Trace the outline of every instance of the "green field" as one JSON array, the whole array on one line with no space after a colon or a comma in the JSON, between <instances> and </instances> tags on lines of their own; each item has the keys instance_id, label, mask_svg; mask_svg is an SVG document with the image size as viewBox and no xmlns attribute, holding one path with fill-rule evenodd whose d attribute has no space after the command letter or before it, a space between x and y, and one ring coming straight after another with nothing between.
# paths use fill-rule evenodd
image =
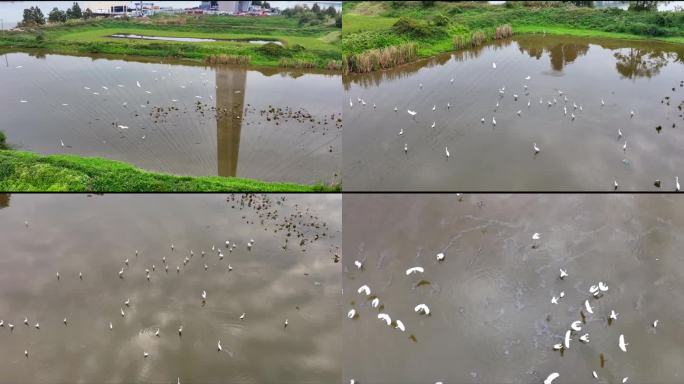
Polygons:
<instances>
[{"instance_id":1,"label":"green field","mask_svg":"<svg viewBox=\"0 0 684 384\"><path fill-rule=\"evenodd\" d=\"M574 6L565 2L548 1L542 2L510 2L504 5L470 2L432 2L410 1L405 2L387 1L378 2L350 1L344 3L342 49L346 64L352 71L356 68L349 63L355 62L373 50L410 44L415 44L416 55L414 59L431 56L461 48L453 42L460 37L469 43L474 32L481 32L489 39L493 38L495 28L504 25L511 25L514 34L535 33L628 39L650 39L675 43L684 43L684 12L631 11L616 9L599 9Z\"/></svg>"},{"instance_id":2,"label":"green field","mask_svg":"<svg viewBox=\"0 0 684 384\"><path fill-rule=\"evenodd\" d=\"M0 150L0 191L7 192L46 191L75 192L284 192L315 192L340 191L340 186L308 185L285 183L270 183L241 178L177 176L144 171L122 162L97 158L89 158L72 155L39 155L27 152L10 150Z\"/></svg>"},{"instance_id":3,"label":"green field","mask_svg":"<svg viewBox=\"0 0 684 384\"><path fill-rule=\"evenodd\" d=\"M204 16L161 16L148 19L72 21L18 31L11 31L0 34L0 49L43 49L57 53L96 53L183 58L201 61L212 55L229 55L249 57L250 64L261 66L278 66L282 59L302 61L313 67L330 69L339 64L341 57L340 41L341 30L336 28L332 19L320 24L299 26L297 18L281 16L258 17ZM268 51L246 41L188 42L159 41L113 38L112 34L133 34L164 37L186 37L224 39L280 41L285 48Z\"/></svg>"}]
</instances>

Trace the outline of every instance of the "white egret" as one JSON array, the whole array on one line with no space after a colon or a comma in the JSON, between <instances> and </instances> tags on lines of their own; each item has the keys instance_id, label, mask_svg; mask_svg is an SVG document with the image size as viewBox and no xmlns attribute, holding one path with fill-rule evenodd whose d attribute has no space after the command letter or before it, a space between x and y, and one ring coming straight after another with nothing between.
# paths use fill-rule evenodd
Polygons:
<instances>
[{"instance_id":1,"label":"white egret","mask_svg":"<svg viewBox=\"0 0 684 384\"><path fill-rule=\"evenodd\" d=\"M629 380L629 377L625 377L622 379L622 383L624 384L628 382L627 381Z\"/></svg>"},{"instance_id":2,"label":"white egret","mask_svg":"<svg viewBox=\"0 0 684 384\"><path fill-rule=\"evenodd\" d=\"M610 319L615 320L617 320L619 313L617 313L613 310L611 310Z\"/></svg>"},{"instance_id":3,"label":"white egret","mask_svg":"<svg viewBox=\"0 0 684 384\"><path fill-rule=\"evenodd\" d=\"M246 313L242 313L240 316L240 320L244 320L244 319L246 315Z\"/></svg>"},{"instance_id":4,"label":"white egret","mask_svg":"<svg viewBox=\"0 0 684 384\"><path fill-rule=\"evenodd\" d=\"M603 282L599 282L598 285L599 290L603 292L604 292L608 291L609 287Z\"/></svg>"},{"instance_id":5,"label":"white egret","mask_svg":"<svg viewBox=\"0 0 684 384\"><path fill-rule=\"evenodd\" d=\"M431 126L431 128L435 128L436 124L436 123L434 120Z\"/></svg>"},{"instance_id":6,"label":"white egret","mask_svg":"<svg viewBox=\"0 0 684 384\"><path fill-rule=\"evenodd\" d=\"M514 100L517 101L518 97L518 95L517 94L513 94Z\"/></svg>"},{"instance_id":7,"label":"white egret","mask_svg":"<svg viewBox=\"0 0 684 384\"><path fill-rule=\"evenodd\" d=\"M139 81L138 81L136 81L137 88L138 86L140 89L141 85Z\"/></svg>"},{"instance_id":8,"label":"white egret","mask_svg":"<svg viewBox=\"0 0 684 384\"><path fill-rule=\"evenodd\" d=\"M203 301L206 301L207 295L206 290L204 290L203 289L202 294L201 296Z\"/></svg>"},{"instance_id":9,"label":"white egret","mask_svg":"<svg viewBox=\"0 0 684 384\"><path fill-rule=\"evenodd\" d=\"M536 231L532 236L532 240L539 240L540 238L540 233L536 233Z\"/></svg>"},{"instance_id":10,"label":"white egret","mask_svg":"<svg viewBox=\"0 0 684 384\"><path fill-rule=\"evenodd\" d=\"M625 141L622 148L624 152L626 152L627 146L627 142Z\"/></svg>"},{"instance_id":11,"label":"white egret","mask_svg":"<svg viewBox=\"0 0 684 384\"><path fill-rule=\"evenodd\" d=\"M438 253L436 256L437 260L439 261L443 261L445 258L445 254L443 253Z\"/></svg>"},{"instance_id":12,"label":"white egret","mask_svg":"<svg viewBox=\"0 0 684 384\"><path fill-rule=\"evenodd\" d=\"M571 329L577 332L581 331L582 327L581 326L582 322L580 321L573 321L575 322L571 323Z\"/></svg>"},{"instance_id":13,"label":"white egret","mask_svg":"<svg viewBox=\"0 0 684 384\"><path fill-rule=\"evenodd\" d=\"M598 379L598 373L597 375L596 371L592 371L592 376L596 379Z\"/></svg>"},{"instance_id":14,"label":"white egret","mask_svg":"<svg viewBox=\"0 0 684 384\"><path fill-rule=\"evenodd\" d=\"M401 129L400 130L399 134L400 136L403 135L404 131L403 128Z\"/></svg>"},{"instance_id":15,"label":"white egret","mask_svg":"<svg viewBox=\"0 0 684 384\"><path fill-rule=\"evenodd\" d=\"M406 270L406 274L407 276L412 274L415 273L423 273L424 271L425 270L421 267L413 267Z\"/></svg>"},{"instance_id":16,"label":"white egret","mask_svg":"<svg viewBox=\"0 0 684 384\"><path fill-rule=\"evenodd\" d=\"M147 358L151 355L147 352L144 352L143 356L145 357L143 358Z\"/></svg>"},{"instance_id":17,"label":"white egret","mask_svg":"<svg viewBox=\"0 0 684 384\"><path fill-rule=\"evenodd\" d=\"M618 182L614 179L614 189L617 190L619 185L618 186Z\"/></svg>"},{"instance_id":18,"label":"white egret","mask_svg":"<svg viewBox=\"0 0 684 384\"><path fill-rule=\"evenodd\" d=\"M529 75L525 77L525 80L530 80L531 79L531 75L530 77Z\"/></svg>"},{"instance_id":19,"label":"white egret","mask_svg":"<svg viewBox=\"0 0 684 384\"><path fill-rule=\"evenodd\" d=\"M485 122L485 118L483 117L482 116L481 123L484 123Z\"/></svg>"},{"instance_id":20,"label":"white egret","mask_svg":"<svg viewBox=\"0 0 684 384\"><path fill-rule=\"evenodd\" d=\"M655 320L652 324L653 328L656 328L658 326L659 320Z\"/></svg>"},{"instance_id":21,"label":"white egret","mask_svg":"<svg viewBox=\"0 0 684 384\"><path fill-rule=\"evenodd\" d=\"M518 110L517 113L518 116L521 116L521 110Z\"/></svg>"},{"instance_id":22,"label":"white egret","mask_svg":"<svg viewBox=\"0 0 684 384\"><path fill-rule=\"evenodd\" d=\"M618 138L622 138L623 134L620 128L618 128Z\"/></svg>"},{"instance_id":23,"label":"white egret","mask_svg":"<svg viewBox=\"0 0 684 384\"><path fill-rule=\"evenodd\" d=\"M25 325L29 325L28 317L27 319L25 316L24 323Z\"/></svg>"},{"instance_id":24,"label":"white egret","mask_svg":"<svg viewBox=\"0 0 684 384\"><path fill-rule=\"evenodd\" d=\"M24 353L27 358L28 358L28 351L26 350L25 349Z\"/></svg>"},{"instance_id":25,"label":"white egret","mask_svg":"<svg viewBox=\"0 0 684 384\"><path fill-rule=\"evenodd\" d=\"M220 353L222 350L221 342L219 339L217 345L217 349Z\"/></svg>"},{"instance_id":26,"label":"white egret","mask_svg":"<svg viewBox=\"0 0 684 384\"><path fill-rule=\"evenodd\" d=\"M355 260L354 263L357 268L357 269L361 270L363 266L362 262L358 260Z\"/></svg>"},{"instance_id":27,"label":"white egret","mask_svg":"<svg viewBox=\"0 0 684 384\"><path fill-rule=\"evenodd\" d=\"M347 316L349 319L353 319L356 315L356 311L355 309L351 309L350 311L349 309Z\"/></svg>"},{"instance_id":28,"label":"white egret","mask_svg":"<svg viewBox=\"0 0 684 384\"><path fill-rule=\"evenodd\" d=\"M555 344L554 343L553 349L555 350L559 350L563 349L563 344L559 343Z\"/></svg>"},{"instance_id":29,"label":"white egret","mask_svg":"<svg viewBox=\"0 0 684 384\"><path fill-rule=\"evenodd\" d=\"M402 331L403 332L405 332L405 327L402 321L401 320L397 320L395 321L396 325L396 328Z\"/></svg>"},{"instance_id":30,"label":"white egret","mask_svg":"<svg viewBox=\"0 0 684 384\"><path fill-rule=\"evenodd\" d=\"M552 373L544 380L544 384L552 384L552 383L555 379L559 377L559 373L555 372L553 373Z\"/></svg>"},{"instance_id":31,"label":"white egret","mask_svg":"<svg viewBox=\"0 0 684 384\"><path fill-rule=\"evenodd\" d=\"M433 105L432 111L434 111L432 112L436 111L436 105Z\"/></svg>"},{"instance_id":32,"label":"white egret","mask_svg":"<svg viewBox=\"0 0 684 384\"><path fill-rule=\"evenodd\" d=\"M425 304L418 304L414 309L415 312L420 314L429 315L430 315L430 311L429 307Z\"/></svg>"},{"instance_id":33,"label":"white egret","mask_svg":"<svg viewBox=\"0 0 684 384\"><path fill-rule=\"evenodd\" d=\"M601 100L601 106L604 106L605 104L604 100L602 98Z\"/></svg>"},{"instance_id":34,"label":"white egret","mask_svg":"<svg viewBox=\"0 0 684 384\"><path fill-rule=\"evenodd\" d=\"M567 330L565 334L564 340L564 344L566 349L569 349L570 342L572 339L570 338L571 332L571 330Z\"/></svg>"},{"instance_id":35,"label":"white egret","mask_svg":"<svg viewBox=\"0 0 684 384\"><path fill-rule=\"evenodd\" d=\"M449 152L448 147L445 147L445 154L448 159L450 157L450 153Z\"/></svg>"},{"instance_id":36,"label":"white egret","mask_svg":"<svg viewBox=\"0 0 684 384\"><path fill-rule=\"evenodd\" d=\"M494 116L492 119L492 123L495 127L496 125L496 121Z\"/></svg>"},{"instance_id":37,"label":"white egret","mask_svg":"<svg viewBox=\"0 0 684 384\"><path fill-rule=\"evenodd\" d=\"M395 105L394 110L396 113L398 110L398 109Z\"/></svg>"},{"instance_id":38,"label":"white egret","mask_svg":"<svg viewBox=\"0 0 684 384\"><path fill-rule=\"evenodd\" d=\"M540 152L540 148L539 148L536 143L537 142L533 143L533 149L535 154L539 153Z\"/></svg>"},{"instance_id":39,"label":"white egret","mask_svg":"<svg viewBox=\"0 0 684 384\"><path fill-rule=\"evenodd\" d=\"M385 321L387 325L390 325L391 323L391 319L389 315L385 313L379 313L377 316L377 318Z\"/></svg>"},{"instance_id":40,"label":"white egret","mask_svg":"<svg viewBox=\"0 0 684 384\"><path fill-rule=\"evenodd\" d=\"M123 308L121 308L120 311L122 317L126 316L125 315Z\"/></svg>"},{"instance_id":41,"label":"white egret","mask_svg":"<svg viewBox=\"0 0 684 384\"><path fill-rule=\"evenodd\" d=\"M619 341L618 345L620 349L624 352L628 352L626 348L629 344L625 342L623 333L619 337Z\"/></svg>"},{"instance_id":42,"label":"white egret","mask_svg":"<svg viewBox=\"0 0 684 384\"><path fill-rule=\"evenodd\" d=\"M130 298L128 298L124 301L124 305L126 306L130 306Z\"/></svg>"},{"instance_id":43,"label":"white egret","mask_svg":"<svg viewBox=\"0 0 684 384\"><path fill-rule=\"evenodd\" d=\"M35 327L36 329L40 329L40 324L37 322L36 321Z\"/></svg>"},{"instance_id":44,"label":"white egret","mask_svg":"<svg viewBox=\"0 0 684 384\"><path fill-rule=\"evenodd\" d=\"M680 190L680 184L678 178L678 176L676 176L675 179L675 189L678 193Z\"/></svg>"},{"instance_id":45,"label":"white egret","mask_svg":"<svg viewBox=\"0 0 684 384\"><path fill-rule=\"evenodd\" d=\"M357 292L360 294L363 292L366 296L370 295L371 291L368 285L364 285L359 288L358 288Z\"/></svg>"},{"instance_id":46,"label":"white egret","mask_svg":"<svg viewBox=\"0 0 684 384\"><path fill-rule=\"evenodd\" d=\"M289 324L289 322L287 318L286 318L284 322L284 328L286 328Z\"/></svg>"},{"instance_id":47,"label":"white egret","mask_svg":"<svg viewBox=\"0 0 684 384\"><path fill-rule=\"evenodd\" d=\"M179 326L178 332L179 336L182 336L183 328L182 324L181 326Z\"/></svg>"},{"instance_id":48,"label":"white egret","mask_svg":"<svg viewBox=\"0 0 684 384\"><path fill-rule=\"evenodd\" d=\"M415 116L417 112L415 111L414 111L407 109L408 114L412 115L410 116Z\"/></svg>"},{"instance_id":49,"label":"white egret","mask_svg":"<svg viewBox=\"0 0 684 384\"><path fill-rule=\"evenodd\" d=\"M566 270L560 269L560 278L563 279L568 276L568 274Z\"/></svg>"},{"instance_id":50,"label":"white egret","mask_svg":"<svg viewBox=\"0 0 684 384\"><path fill-rule=\"evenodd\" d=\"M588 312L592 314L593 314L593 310L588 300L585 300L585 307L587 311Z\"/></svg>"},{"instance_id":51,"label":"white egret","mask_svg":"<svg viewBox=\"0 0 684 384\"><path fill-rule=\"evenodd\" d=\"M634 111L632 109L630 112L630 117L631 119L634 115Z\"/></svg>"},{"instance_id":52,"label":"white egret","mask_svg":"<svg viewBox=\"0 0 684 384\"><path fill-rule=\"evenodd\" d=\"M112 330L113 329L113 325L112 322L109 322L109 329Z\"/></svg>"},{"instance_id":53,"label":"white egret","mask_svg":"<svg viewBox=\"0 0 684 384\"><path fill-rule=\"evenodd\" d=\"M372 300L371 305L373 308L377 308L378 307L380 302L379 300L380 299L376 297Z\"/></svg>"},{"instance_id":54,"label":"white egret","mask_svg":"<svg viewBox=\"0 0 684 384\"><path fill-rule=\"evenodd\" d=\"M589 340L589 335L588 333L584 333L579 339L581 342L585 343L589 343L590 339Z\"/></svg>"},{"instance_id":55,"label":"white egret","mask_svg":"<svg viewBox=\"0 0 684 384\"><path fill-rule=\"evenodd\" d=\"M554 296L553 296L551 300L551 303L554 304L558 304L558 298Z\"/></svg>"},{"instance_id":56,"label":"white egret","mask_svg":"<svg viewBox=\"0 0 684 384\"><path fill-rule=\"evenodd\" d=\"M407 153L408 149L407 145L405 142L404 148L404 152Z\"/></svg>"},{"instance_id":57,"label":"white egret","mask_svg":"<svg viewBox=\"0 0 684 384\"><path fill-rule=\"evenodd\" d=\"M160 337L160 330L158 327L155 333L155 336Z\"/></svg>"},{"instance_id":58,"label":"white egret","mask_svg":"<svg viewBox=\"0 0 684 384\"><path fill-rule=\"evenodd\" d=\"M493 69L496 69L496 64L494 61L492 64Z\"/></svg>"}]
</instances>

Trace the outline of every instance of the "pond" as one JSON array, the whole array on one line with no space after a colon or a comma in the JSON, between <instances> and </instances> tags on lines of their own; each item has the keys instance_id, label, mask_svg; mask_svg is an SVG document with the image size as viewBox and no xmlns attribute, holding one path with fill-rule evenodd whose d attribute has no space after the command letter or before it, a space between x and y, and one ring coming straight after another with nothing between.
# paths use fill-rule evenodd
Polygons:
<instances>
[{"instance_id":1,"label":"pond","mask_svg":"<svg viewBox=\"0 0 684 384\"><path fill-rule=\"evenodd\" d=\"M341 198L337 195L94 195L4 195L0 195L0 240L4 250L0 263L0 354L3 382L24 383L178 383L245 383L288 382L333 383L341 377L341 320L339 309L341 282L339 258L341 238ZM230 241L232 251L224 245Z\"/></svg>"},{"instance_id":2,"label":"pond","mask_svg":"<svg viewBox=\"0 0 684 384\"><path fill-rule=\"evenodd\" d=\"M338 181L341 164L341 107L338 95L342 95L340 75L292 70L222 66L211 67L150 59L132 59L10 53L0 57L0 128L5 132L9 143L20 149L46 154L72 154L103 157L127 162L148 170L185 175L212 175L245 177L263 180L307 183Z\"/></svg>"},{"instance_id":3,"label":"pond","mask_svg":"<svg viewBox=\"0 0 684 384\"><path fill-rule=\"evenodd\" d=\"M344 383L354 379L359 383L541 383L555 371L561 376L554 383L620 383L627 376L629 383L677 383L682 381L681 346L684 342L684 307L675 304L684 301L684 259L680 256L684 241L684 199L671 195L434 195L345 195L343 200L344 254L344 313L355 308L357 317L343 319ZM376 316L384 312L395 326L401 320L405 331L389 326ZM571 331L569 348L564 348L565 335L574 323L582 331ZM414 312L417 305L425 304L430 311L429 316ZM589 291L601 281L603 287L596 297ZM627 344L625 353L618 347L621 333ZM407 276L406 271L416 266L425 269ZM357 291L366 284L370 290L370 296ZM355 259L362 263L360 271L354 263ZM376 296L379 302L377 308L372 307ZM579 339L588 333L586 344ZM441 263L435 256L444 253ZM568 274L562 280L560 269ZM553 350L560 343L564 350Z\"/></svg>"},{"instance_id":4,"label":"pond","mask_svg":"<svg viewBox=\"0 0 684 384\"><path fill-rule=\"evenodd\" d=\"M346 95L344 109L345 122L343 171L347 190L612 190L617 180L619 190L658 190L655 181L660 180L660 190L674 191L676 178L684 167L684 51L682 46L657 43L534 35L518 37L380 72L344 76ZM535 156L534 143L541 151Z\"/></svg>"},{"instance_id":5,"label":"pond","mask_svg":"<svg viewBox=\"0 0 684 384\"><path fill-rule=\"evenodd\" d=\"M121 38L133 39L154 40L167 41L190 42L208 42L227 41L240 42L254 44L259 45L263 45L269 43L273 43L277 45L283 46L282 42L278 41L259 40L239 39L217 39L201 38L179 37L169 37L149 36L133 34L115 34L110 37Z\"/></svg>"}]
</instances>

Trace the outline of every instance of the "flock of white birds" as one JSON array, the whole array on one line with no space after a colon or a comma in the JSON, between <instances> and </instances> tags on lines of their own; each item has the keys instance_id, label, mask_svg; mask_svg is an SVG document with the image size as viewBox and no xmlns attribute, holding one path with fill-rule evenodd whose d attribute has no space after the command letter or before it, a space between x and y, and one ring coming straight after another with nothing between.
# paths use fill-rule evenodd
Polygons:
<instances>
[{"instance_id":1,"label":"flock of white birds","mask_svg":"<svg viewBox=\"0 0 684 384\"><path fill-rule=\"evenodd\" d=\"M158 268L154 264L148 265L144 265L144 271L145 277L149 282L153 272L161 273L162 269L167 275L169 272L169 267L166 256L162 256L160 260L162 265ZM238 246L238 243L225 240L225 248L221 248L220 246L212 245L211 250L219 260L223 260L225 256L223 252L224 250L231 254ZM141 271L133 271L129 264L133 263L127 258L122 261L122 266L118 273L119 278L124 281L127 275L133 273L138 273ZM195 257L195 250L190 250L188 255L184 257L180 263L175 267L175 273L181 273L181 262L183 267L187 266ZM127 316L127 309L133 305L130 298L122 299L122 304L118 312L122 318ZM0 319L0 327L3 328L7 327L11 333L15 333L15 323L10 321L6 324L4 319ZM30 327L32 321L36 330L40 330L40 323L38 320L30 321L28 317L24 317L23 323L26 327ZM208 294L206 290L202 290L198 295L198 299L203 307L208 299ZM254 239L250 239L246 245L246 250L251 251L256 243ZM223 348L218 338L216 346L218 352L223 352ZM182 338L183 330L183 324L179 324L178 331L178 336ZM78 273L78 280L83 281L86 277L80 270ZM154 333L154 337L161 338L161 332L158 327ZM110 330L114 330L114 323L109 321L106 329ZM152 356L149 352L143 351L143 358L147 359ZM63 322L63 326L69 326L69 321L68 317L64 317ZM55 275L58 282L63 279L58 270ZM26 358L31 356L28 348L23 351ZM208 256L205 251L201 251L200 258L203 259ZM234 269L229 263L226 268L226 272L230 272ZM284 318L283 327L286 328L289 324L289 320ZM246 313L243 312L239 318L241 321L245 319ZM139 253L137 249L134 255L135 259L139 259ZM174 253L175 247L171 243L170 248L171 252ZM204 262L204 271L208 270L208 265ZM25 226L29 228L29 223L25 221ZM233 352L227 351L228 354L232 356ZM180 377L177 382L180 383Z\"/></svg>"},{"instance_id":2,"label":"flock of white birds","mask_svg":"<svg viewBox=\"0 0 684 384\"><path fill-rule=\"evenodd\" d=\"M563 111L563 117L574 121L584 110L583 105L577 104L577 100L571 101L561 89L556 89L558 95L546 100L540 96L538 104L547 108L552 108L562 105ZM497 113L506 96L506 85L497 90L498 98L492 112ZM535 103L530 93L528 84L524 84L521 94L527 97L526 108L529 111ZM617 132L618 142L622 141L620 148L624 154L627 152L627 141L623 133L622 129L618 127ZM417 110L409 106L406 111L410 118L414 119L418 114ZM531 146L533 152L535 156L542 151L541 147L534 141ZM674 176L674 188L676 192L680 191L680 187L678 176ZM518 103L522 96L514 92L511 96L514 103ZM363 107L369 104L361 97L357 97L357 104ZM450 157L450 152L447 146L445 146L444 154L447 161ZM494 128L497 124L496 115L494 114L491 119L491 124ZM613 179L613 187L616 191L619 186L618 180ZM437 103L432 105L431 112L435 113L438 109ZM523 109L518 109L516 113L517 117L522 117L523 113ZM480 121L480 125L485 125L487 121L487 117L482 117ZM355 104L350 96L349 101L349 107L353 108ZM404 153L408 153L408 144L404 143L403 149ZM599 108L605 107L605 101L602 97ZM397 134L402 137L405 133L402 127ZM633 118L635 114L633 110L630 110L629 119ZM523 79L529 82L533 78L528 75ZM436 128L436 121L433 121L429 128ZM393 111L398 114L399 108L394 106ZM451 104L447 101L446 108L451 109ZM376 103L372 103L372 109L377 109ZM423 84L419 83L418 88L423 90ZM496 65L494 62L491 67L496 70ZM454 84L454 78L450 78L450 83ZM659 179L656 184L660 185Z\"/></svg>"}]
</instances>

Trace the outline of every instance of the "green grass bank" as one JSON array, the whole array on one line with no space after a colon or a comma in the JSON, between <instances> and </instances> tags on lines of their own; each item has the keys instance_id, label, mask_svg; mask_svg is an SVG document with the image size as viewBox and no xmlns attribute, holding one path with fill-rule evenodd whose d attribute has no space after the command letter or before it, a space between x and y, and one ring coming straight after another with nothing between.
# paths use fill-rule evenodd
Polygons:
<instances>
[{"instance_id":1,"label":"green grass bank","mask_svg":"<svg viewBox=\"0 0 684 384\"><path fill-rule=\"evenodd\" d=\"M283 61L303 63L312 68L339 69L341 65L340 28L336 27L333 18L316 25L299 25L299 18L282 16L254 17L177 15L125 20L121 19L71 20L65 23L56 23L0 33L0 49L42 49L52 53L75 54L111 54L162 57L196 60L201 62L210 61L231 64L250 64L260 66L279 66ZM219 40L214 42L185 42L114 38L113 34L130 34L163 37L209 38ZM249 40L255 40L279 42L282 46L274 44L260 45L249 43Z\"/></svg>"},{"instance_id":2,"label":"green grass bank","mask_svg":"<svg viewBox=\"0 0 684 384\"><path fill-rule=\"evenodd\" d=\"M507 37L507 33L499 34L510 26L514 34L535 33L638 40L649 39L684 44L684 12L631 11L613 8L603 9L575 6L567 2L552 1L530 2L508 2L503 5L494 5L483 2L462 2L384 1L380 2L346 1L343 6L342 50L344 70L348 72L366 72L388 68L415 60L480 44L488 40Z\"/></svg>"},{"instance_id":3,"label":"green grass bank","mask_svg":"<svg viewBox=\"0 0 684 384\"><path fill-rule=\"evenodd\" d=\"M69 192L336 192L340 191L340 186L312 185L305 185L289 183L271 183L241 178L178 176L144 171L122 162L98 158L91 158L72 155L40 155L28 152L11 150L0 150L0 192L26 192L30 191L45 192L52 191Z\"/></svg>"}]
</instances>

